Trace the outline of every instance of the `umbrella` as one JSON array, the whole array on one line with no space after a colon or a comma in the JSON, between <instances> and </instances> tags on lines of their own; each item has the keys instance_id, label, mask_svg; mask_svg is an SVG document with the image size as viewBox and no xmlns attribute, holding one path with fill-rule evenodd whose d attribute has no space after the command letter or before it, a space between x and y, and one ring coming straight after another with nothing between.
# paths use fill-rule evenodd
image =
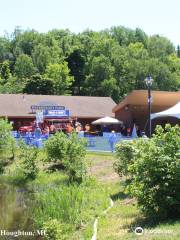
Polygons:
<instances>
[{"instance_id":1,"label":"umbrella","mask_svg":"<svg viewBox=\"0 0 180 240\"><path fill-rule=\"evenodd\" d=\"M102 125L103 124L107 125L110 124L108 125L113 124L120 124L123 122L121 121L120 121L117 119L110 117L106 116L106 117L98 119L98 120L92 122L93 125Z\"/></svg>"}]
</instances>

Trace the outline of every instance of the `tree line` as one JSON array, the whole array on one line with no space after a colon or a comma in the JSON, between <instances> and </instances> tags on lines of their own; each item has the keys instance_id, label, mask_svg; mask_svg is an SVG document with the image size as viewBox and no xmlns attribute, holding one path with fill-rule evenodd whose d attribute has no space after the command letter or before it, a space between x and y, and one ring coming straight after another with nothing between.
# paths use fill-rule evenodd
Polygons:
<instances>
[{"instance_id":1,"label":"tree line","mask_svg":"<svg viewBox=\"0 0 180 240\"><path fill-rule=\"evenodd\" d=\"M158 90L178 91L180 88L180 47L176 47L166 38L159 35L148 36L145 32L138 28L134 30L119 26L97 32L98 31L87 30L77 34L73 33L68 30L52 30L47 33L40 33L34 30L23 30L17 27L12 34L0 38L0 93L17 93L40 94L69 95L110 96L117 102L133 89L146 89L144 79L150 73L154 80L152 88Z\"/></svg>"}]
</instances>

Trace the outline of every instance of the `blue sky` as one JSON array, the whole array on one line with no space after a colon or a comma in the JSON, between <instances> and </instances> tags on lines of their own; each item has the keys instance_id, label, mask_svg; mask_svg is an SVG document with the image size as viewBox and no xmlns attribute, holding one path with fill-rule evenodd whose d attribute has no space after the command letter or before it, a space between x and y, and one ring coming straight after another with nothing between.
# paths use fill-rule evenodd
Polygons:
<instances>
[{"instance_id":1,"label":"blue sky","mask_svg":"<svg viewBox=\"0 0 180 240\"><path fill-rule=\"evenodd\" d=\"M175 45L180 44L180 0L0 0L0 35L3 35L5 30L10 33L14 30L15 26L19 26L25 29L34 29L41 32L47 32L47 31L55 28L62 29L68 28L73 32L80 32L86 29L100 30L114 26L122 25L134 29L138 27L144 30L148 35L159 34L168 37Z\"/></svg>"}]
</instances>

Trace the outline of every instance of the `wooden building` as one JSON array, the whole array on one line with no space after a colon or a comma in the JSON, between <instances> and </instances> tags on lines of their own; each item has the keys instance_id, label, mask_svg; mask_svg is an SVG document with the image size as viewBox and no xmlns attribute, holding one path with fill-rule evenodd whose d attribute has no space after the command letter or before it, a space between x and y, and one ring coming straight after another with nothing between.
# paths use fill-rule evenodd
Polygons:
<instances>
[{"instance_id":1,"label":"wooden building","mask_svg":"<svg viewBox=\"0 0 180 240\"><path fill-rule=\"evenodd\" d=\"M114 113L112 113L112 109L117 105L110 97L100 97L78 96L67 96L45 95L38 95L16 94L0 94L0 117L7 117L9 121L13 122L14 129L18 129L20 126L29 125L29 123L35 120L36 115L32 110L32 106L62 106L69 110L72 118L78 121L83 124L90 123L95 120L99 118L107 116L114 117Z\"/></svg>"}]
</instances>

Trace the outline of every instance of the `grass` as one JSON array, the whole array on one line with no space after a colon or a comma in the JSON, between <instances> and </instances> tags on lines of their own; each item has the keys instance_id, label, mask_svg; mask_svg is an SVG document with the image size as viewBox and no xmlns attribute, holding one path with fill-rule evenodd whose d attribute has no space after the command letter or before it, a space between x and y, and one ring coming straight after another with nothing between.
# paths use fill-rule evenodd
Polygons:
<instances>
[{"instance_id":1,"label":"grass","mask_svg":"<svg viewBox=\"0 0 180 240\"><path fill-rule=\"evenodd\" d=\"M33 214L33 218L35 219L37 227L41 227L50 219L54 219L58 220L61 224L62 230L64 233L64 235L67 235L65 239L75 239L73 238L82 239L89 239L92 235L92 227L95 217L101 215L104 210L108 207L109 201L108 192L106 188L91 178L86 180L83 184L79 185L70 185L64 182L60 185L58 184L53 187L49 188L48 187L42 191L36 191L35 196L36 202L34 202ZM54 176L54 173L49 174ZM72 238L69 236L73 236Z\"/></svg>"},{"instance_id":2,"label":"grass","mask_svg":"<svg viewBox=\"0 0 180 240\"><path fill-rule=\"evenodd\" d=\"M114 172L112 165L113 165L114 157L112 154L96 154L92 153L87 155L91 162L91 174L96 175L99 180L103 180L103 182L108 189L111 197L114 202L114 206L110 210L105 216L101 216L99 220L98 227L97 240L117 240L121 239L130 240L138 239L159 240L180 240L180 221L174 221L170 220L163 222L159 221L156 219L146 219L141 212L140 212L134 199L129 198L129 196L124 193L123 180L116 176L116 178L112 179ZM141 226L144 229L144 233L141 237L135 234L135 228Z\"/></svg>"},{"instance_id":3,"label":"grass","mask_svg":"<svg viewBox=\"0 0 180 240\"><path fill-rule=\"evenodd\" d=\"M91 239L94 219L99 216L97 239L100 240L116 240L123 239L132 240L136 239L161 240L180 240L180 221L171 221L161 222L156 219L146 219L137 207L136 201L124 193L123 181L113 170L114 155L111 153L104 153L88 152L86 158L89 164L88 173L89 177L85 183L78 186L70 186L66 175L61 172L44 172L43 170L45 166L38 162L40 169L37 179L27 184L27 186L33 193L38 202L35 202L35 210L33 213L37 224L42 225L42 221L47 221L49 217L57 219L61 222L64 233L64 239L73 240L86 240ZM114 206L108 211L106 215L102 214L109 204L109 195L114 202ZM139 226L144 229L144 233L141 237L134 233L135 228ZM6 175L11 174L18 165L18 161L7 169ZM7 176L2 176L1 179L7 179ZM43 154L39 157L43 159ZM9 179L13 180L13 176ZM94 176L97 180L93 180Z\"/></svg>"}]
</instances>

